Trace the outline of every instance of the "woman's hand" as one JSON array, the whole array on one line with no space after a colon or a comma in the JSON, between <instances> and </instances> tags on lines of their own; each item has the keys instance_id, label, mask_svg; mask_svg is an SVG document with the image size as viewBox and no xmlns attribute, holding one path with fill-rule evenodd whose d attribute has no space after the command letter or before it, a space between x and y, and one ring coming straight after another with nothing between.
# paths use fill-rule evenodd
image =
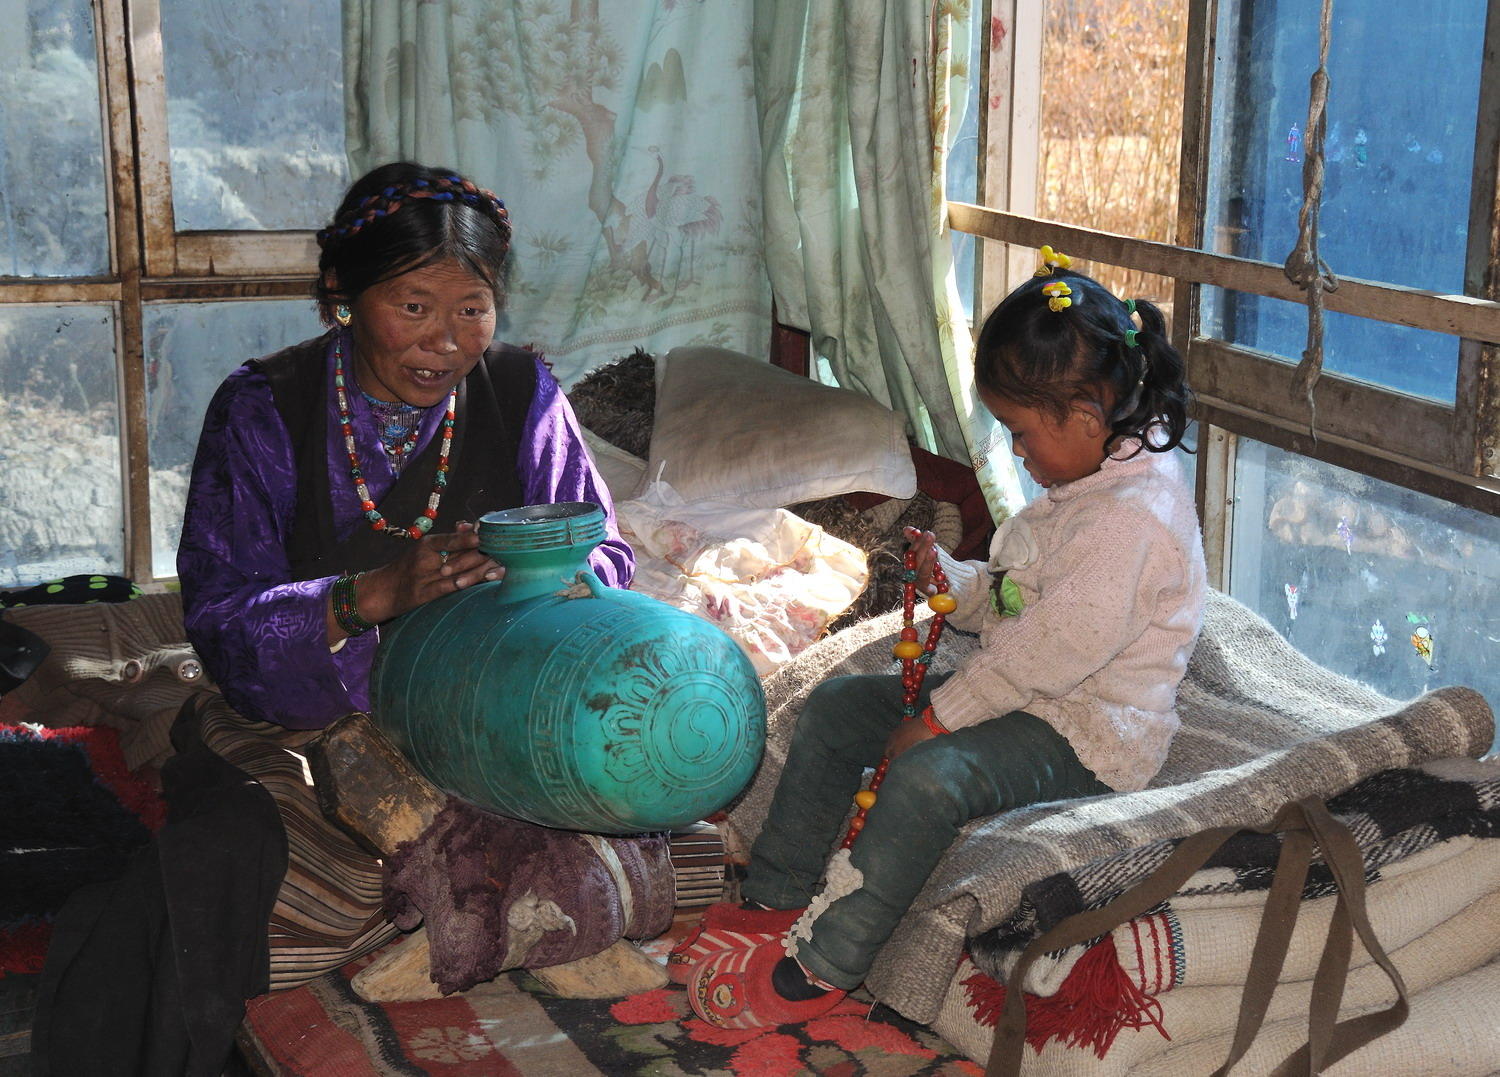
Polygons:
<instances>
[{"instance_id":1,"label":"woman's hand","mask_svg":"<svg viewBox=\"0 0 1500 1077\"><path fill-rule=\"evenodd\" d=\"M903 530L909 546L916 554L916 586L919 593L925 595L933 594L932 587L933 572L937 565L937 547L935 534L930 531L922 531L908 526Z\"/></svg>"},{"instance_id":2,"label":"woman's hand","mask_svg":"<svg viewBox=\"0 0 1500 1077\"><path fill-rule=\"evenodd\" d=\"M482 582L502 579L505 570L480 550L478 536L472 522L458 522L453 533L427 535L417 541L396 561L367 573L358 580L356 593L359 612L364 619L377 624L405 613L434 599Z\"/></svg>"}]
</instances>

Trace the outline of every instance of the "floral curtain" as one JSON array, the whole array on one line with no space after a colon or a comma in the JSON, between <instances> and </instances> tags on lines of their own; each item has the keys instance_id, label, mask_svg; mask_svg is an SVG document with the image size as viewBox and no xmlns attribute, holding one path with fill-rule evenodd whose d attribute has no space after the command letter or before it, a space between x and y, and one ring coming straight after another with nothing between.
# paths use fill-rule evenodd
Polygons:
<instances>
[{"instance_id":1,"label":"floral curtain","mask_svg":"<svg viewBox=\"0 0 1500 1077\"><path fill-rule=\"evenodd\" d=\"M544 351L563 383L637 346L656 352L689 343L712 344L763 357L768 353L770 294L763 260L759 141L757 136L748 3L658 0L603 4L587 0L343 0L348 153L355 175L387 160L408 159L456 168L505 199L516 227L508 302L500 336Z\"/></svg>"},{"instance_id":2,"label":"floral curtain","mask_svg":"<svg viewBox=\"0 0 1500 1077\"><path fill-rule=\"evenodd\" d=\"M989 460L997 429L973 391L971 339L954 279L944 191L945 165L950 139L957 131L967 93L972 12L969 0L935 0L931 5L905 0L755 0L755 83L761 122L767 265L782 321L810 328L813 346L840 384L866 393L907 414L920 438L943 455L973 461L993 511L1013 510L1023 503L1014 466L1004 453L997 464Z\"/></svg>"}]
</instances>

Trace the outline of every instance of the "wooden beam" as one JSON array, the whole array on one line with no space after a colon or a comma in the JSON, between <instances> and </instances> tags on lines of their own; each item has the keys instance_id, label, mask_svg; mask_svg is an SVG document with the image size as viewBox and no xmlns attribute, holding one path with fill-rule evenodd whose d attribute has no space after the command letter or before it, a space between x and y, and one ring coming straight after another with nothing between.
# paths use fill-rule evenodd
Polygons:
<instances>
[{"instance_id":1,"label":"wooden beam","mask_svg":"<svg viewBox=\"0 0 1500 1077\"><path fill-rule=\"evenodd\" d=\"M950 203L950 227L976 236L1034 248L1048 243L1076 257L1303 304L1305 294L1287 278L1281 265L1114 234L958 202ZM1500 344L1500 302L1345 277L1335 291L1324 294L1327 310Z\"/></svg>"},{"instance_id":2,"label":"wooden beam","mask_svg":"<svg viewBox=\"0 0 1500 1077\"><path fill-rule=\"evenodd\" d=\"M120 302L122 289L118 281L98 278L68 279L9 278L0 280L0 303L73 303L112 304Z\"/></svg>"},{"instance_id":3,"label":"wooden beam","mask_svg":"<svg viewBox=\"0 0 1500 1077\"><path fill-rule=\"evenodd\" d=\"M202 301L274 298L301 298L311 300L314 275L301 276L237 277L206 278L202 277L148 278L142 281L142 296L147 301Z\"/></svg>"},{"instance_id":4,"label":"wooden beam","mask_svg":"<svg viewBox=\"0 0 1500 1077\"><path fill-rule=\"evenodd\" d=\"M1500 479L1477 479L1434 466L1424 461L1405 458L1376 447L1320 431L1314 438L1306 430L1281 418L1201 393L1197 399L1197 416L1200 422L1216 425L1261 442L1490 515L1500 515Z\"/></svg>"},{"instance_id":5,"label":"wooden beam","mask_svg":"<svg viewBox=\"0 0 1500 1077\"><path fill-rule=\"evenodd\" d=\"M140 285L143 272L140 233L141 222L132 126L132 90L125 13L117 0L96 0L101 97L105 116L105 155L111 192L112 263L119 280L116 310L116 356L120 413L120 434L125 522L124 571L131 579L145 581L153 579L150 505L149 440L145 376L143 314Z\"/></svg>"}]
</instances>

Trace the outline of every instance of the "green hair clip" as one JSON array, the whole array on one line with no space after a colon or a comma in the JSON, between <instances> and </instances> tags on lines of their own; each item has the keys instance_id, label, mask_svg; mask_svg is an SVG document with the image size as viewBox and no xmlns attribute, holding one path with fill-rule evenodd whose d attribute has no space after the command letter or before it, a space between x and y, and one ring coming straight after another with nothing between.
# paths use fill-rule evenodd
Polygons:
<instances>
[{"instance_id":1,"label":"green hair clip","mask_svg":"<svg viewBox=\"0 0 1500 1077\"><path fill-rule=\"evenodd\" d=\"M1132 348L1139 346L1138 339L1139 331L1133 328L1124 331L1124 338L1126 346Z\"/></svg>"}]
</instances>

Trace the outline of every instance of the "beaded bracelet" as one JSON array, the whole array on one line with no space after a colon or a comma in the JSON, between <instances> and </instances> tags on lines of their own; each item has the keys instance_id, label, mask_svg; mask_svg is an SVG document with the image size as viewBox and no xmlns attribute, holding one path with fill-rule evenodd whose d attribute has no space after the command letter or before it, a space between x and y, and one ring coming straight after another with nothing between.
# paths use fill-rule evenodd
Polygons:
<instances>
[{"instance_id":1,"label":"beaded bracelet","mask_svg":"<svg viewBox=\"0 0 1500 1077\"><path fill-rule=\"evenodd\" d=\"M356 594L356 583L365 574L362 572L344 574L337 578L331 588L331 597L334 616L337 623L349 636L357 636L375 627L373 623L365 619L358 611Z\"/></svg>"},{"instance_id":2,"label":"beaded bracelet","mask_svg":"<svg viewBox=\"0 0 1500 1077\"><path fill-rule=\"evenodd\" d=\"M936 718L932 706L928 705L921 713L921 720L929 732L936 736L950 734L951 730L941 724Z\"/></svg>"}]
</instances>

